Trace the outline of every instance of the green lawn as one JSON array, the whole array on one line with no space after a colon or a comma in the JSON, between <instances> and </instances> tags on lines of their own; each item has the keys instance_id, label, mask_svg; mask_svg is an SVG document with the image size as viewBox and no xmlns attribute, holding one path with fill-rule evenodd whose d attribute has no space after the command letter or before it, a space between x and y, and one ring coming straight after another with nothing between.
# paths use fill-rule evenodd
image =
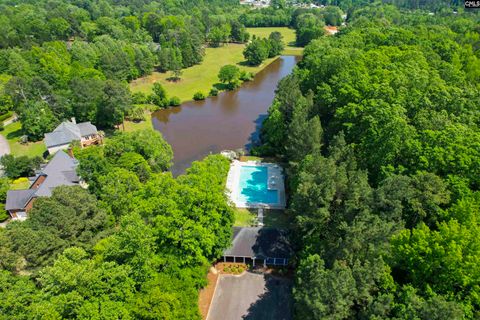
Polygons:
<instances>
[{"instance_id":1,"label":"green lawn","mask_svg":"<svg viewBox=\"0 0 480 320\"><path fill-rule=\"evenodd\" d=\"M253 161L263 161L263 158L255 156L241 156L239 160L242 162Z\"/></svg>"},{"instance_id":2,"label":"green lawn","mask_svg":"<svg viewBox=\"0 0 480 320\"><path fill-rule=\"evenodd\" d=\"M140 122L126 121L124 122L124 126L125 132L130 132L140 130L149 129L153 129L153 126L151 118L151 114L148 110L145 113L145 120Z\"/></svg>"},{"instance_id":3,"label":"green lawn","mask_svg":"<svg viewBox=\"0 0 480 320\"><path fill-rule=\"evenodd\" d=\"M232 64L236 65L241 69L256 74L276 59L274 58L266 60L262 65L255 67L245 65L243 56L244 44L226 44L218 48L206 48L205 56L202 63L182 70L181 80L176 82L167 80L173 76L171 72L162 73L155 72L148 76L137 79L130 83L130 88L132 92L142 92L150 95L152 89L153 83L158 82L162 84L166 90L168 97L178 96L182 102L192 100L195 92L199 91L208 94L213 85L219 83L218 77L218 73L221 67L228 64ZM286 46L284 54L295 55L302 55L303 48L294 47L295 37L295 30L284 27L276 28L248 28L249 33L262 37L268 37L271 32L278 31L283 34Z\"/></svg>"},{"instance_id":4,"label":"green lawn","mask_svg":"<svg viewBox=\"0 0 480 320\"><path fill-rule=\"evenodd\" d=\"M255 211L250 212L248 209L240 208L236 208L235 211L235 219L234 226L243 227L247 227L252 226L256 216L256 213L254 214Z\"/></svg>"},{"instance_id":5,"label":"green lawn","mask_svg":"<svg viewBox=\"0 0 480 320\"><path fill-rule=\"evenodd\" d=\"M15 156L20 156L25 155L31 157L38 156L42 156L45 151L46 151L46 147L43 141L34 142L30 142L26 144L20 144L19 140L22 135L21 130L21 122L14 122L13 124L7 125L1 133L8 141L11 150L11 154Z\"/></svg>"},{"instance_id":6,"label":"green lawn","mask_svg":"<svg viewBox=\"0 0 480 320\"><path fill-rule=\"evenodd\" d=\"M148 76L132 81L130 85L132 92L142 92L147 94L151 93L153 83L158 82L162 84L166 90L168 97L177 96L183 102L192 100L195 92L200 91L207 95L214 84L219 83L218 74L221 67L228 64L235 64L241 69L254 73L258 72L275 60L275 58L266 60L262 65L256 67L252 67L244 65L243 52L245 45L239 44L227 44L218 48L206 48L206 54L202 63L183 70L182 76L180 81L174 82L166 79L172 76L171 72L163 73L155 72Z\"/></svg>"},{"instance_id":7,"label":"green lawn","mask_svg":"<svg viewBox=\"0 0 480 320\"><path fill-rule=\"evenodd\" d=\"M283 229L287 229L291 227L291 222L289 217L284 210L274 210L268 209L264 211L264 227L274 227ZM235 221L234 226L245 227L252 226L256 219L257 213L257 209L253 209L235 208Z\"/></svg>"},{"instance_id":8,"label":"green lawn","mask_svg":"<svg viewBox=\"0 0 480 320\"><path fill-rule=\"evenodd\" d=\"M247 28L247 31L252 35L262 38L268 38L270 34L275 31L280 31L284 38L285 48L283 54L286 55L303 55L303 48L295 46L295 39L296 37L294 29L283 27L262 27L260 28Z\"/></svg>"}]
</instances>

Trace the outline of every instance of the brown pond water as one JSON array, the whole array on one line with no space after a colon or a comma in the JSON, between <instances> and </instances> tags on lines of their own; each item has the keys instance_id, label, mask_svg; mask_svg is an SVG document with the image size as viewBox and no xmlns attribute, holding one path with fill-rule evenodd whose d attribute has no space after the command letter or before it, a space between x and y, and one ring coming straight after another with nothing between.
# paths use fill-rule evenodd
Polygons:
<instances>
[{"instance_id":1,"label":"brown pond water","mask_svg":"<svg viewBox=\"0 0 480 320\"><path fill-rule=\"evenodd\" d=\"M246 83L235 91L223 92L216 97L208 98L203 101L195 101L187 102L178 107L157 111L152 115L153 127L162 133L167 142L172 146L174 153L174 164L171 170L174 175L182 174L193 161L202 159L210 153L217 153L223 150L243 148L248 150L251 145L258 141L258 135L262 122L267 115L267 111L273 101L275 90L279 81L291 72L299 58L294 56L281 56L255 76L254 80Z\"/></svg>"}]
</instances>

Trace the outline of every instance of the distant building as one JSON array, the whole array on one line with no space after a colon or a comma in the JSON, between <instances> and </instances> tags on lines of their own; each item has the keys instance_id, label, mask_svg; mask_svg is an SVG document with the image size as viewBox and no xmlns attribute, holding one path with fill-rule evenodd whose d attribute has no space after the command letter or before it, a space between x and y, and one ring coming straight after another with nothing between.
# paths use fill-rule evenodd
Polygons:
<instances>
[{"instance_id":1,"label":"distant building","mask_svg":"<svg viewBox=\"0 0 480 320\"><path fill-rule=\"evenodd\" d=\"M335 26L325 26L324 29L326 31L327 35L334 35L339 32L337 27Z\"/></svg>"},{"instance_id":2,"label":"distant building","mask_svg":"<svg viewBox=\"0 0 480 320\"><path fill-rule=\"evenodd\" d=\"M85 147L90 145L99 144L102 142L102 138L99 134L96 127L92 124L90 122L76 123L75 118L72 118L72 121L66 121L61 123L54 131L45 134L44 142L50 154L54 154L59 150L66 150L73 141L79 141L82 147Z\"/></svg>"},{"instance_id":3,"label":"distant building","mask_svg":"<svg viewBox=\"0 0 480 320\"><path fill-rule=\"evenodd\" d=\"M240 4L243 5L249 5L255 8L265 8L270 6L270 0L240 0Z\"/></svg>"},{"instance_id":4,"label":"distant building","mask_svg":"<svg viewBox=\"0 0 480 320\"><path fill-rule=\"evenodd\" d=\"M68 155L62 151L58 151L46 166L31 179L32 182L29 189L25 190L8 190L5 208L14 220L26 220L28 211L32 208L34 200L38 197L50 197L54 188L61 186L70 186L79 184L80 180L76 172L78 162L73 156L73 154Z\"/></svg>"}]
</instances>

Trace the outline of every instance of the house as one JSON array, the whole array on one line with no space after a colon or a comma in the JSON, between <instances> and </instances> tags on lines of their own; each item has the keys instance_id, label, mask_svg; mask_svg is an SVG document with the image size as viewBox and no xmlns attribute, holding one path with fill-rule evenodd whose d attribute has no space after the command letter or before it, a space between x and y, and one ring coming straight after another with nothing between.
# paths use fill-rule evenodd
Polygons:
<instances>
[{"instance_id":1,"label":"house","mask_svg":"<svg viewBox=\"0 0 480 320\"><path fill-rule=\"evenodd\" d=\"M89 122L77 123L73 117L71 121L63 121L54 131L45 134L44 142L50 154L53 154L59 150L65 150L74 141L80 141L81 146L84 147L91 145L102 143L102 137L98 132L96 126L95 126Z\"/></svg>"},{"instance_id":2,"label":"house","mask_svg":"<svg viewBox=\"0 0 480 320\"><path fill-rule=\"evenodd\" d=\"M51 196L53 188L60 186L70 186L79 184L80 180L76 172L78 162L73 156L73 154L68 155L62 151L58 151L48 164L33 178L29 189L25 190L8 190L5 208L14 220L25 220L28 212L32 207L34 200L38 197L47 197Z\"/></svg>"},{"instance_id":3,"label":"house","mask_svg":"<svg viewBox=\"0 0 480 320\"><path fill-rule=\"evenodd\" d=\"M223 252L223 262L248 263L252 263L253 266L260 265L286 266L293 252L287 231L274 228L260 227L233 227L232 246Z\"/></svg>"}]
</instances>

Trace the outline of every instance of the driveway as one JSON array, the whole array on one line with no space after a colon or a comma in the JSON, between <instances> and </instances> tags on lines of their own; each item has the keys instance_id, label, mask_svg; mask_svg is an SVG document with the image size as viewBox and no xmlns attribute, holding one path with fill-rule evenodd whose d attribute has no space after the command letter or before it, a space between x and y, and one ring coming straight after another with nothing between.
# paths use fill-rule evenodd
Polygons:
<instances>
[{"instance_id":1,"label":"driveway","mask_svg":"<svg viewBox=\"0 0 480 320\"><path fill-rule=\"evenodd\" d=\"M8 142L4 136L0 134L0 159L3 155L8 154L10 154L10 147L8 143Z\"/></svg>"},{"instance_id":2,"label":"driveway","mask_svg":"<svg viewBox=\"0 0 480 320\"><path fill-rule=\"evenodd\" d=\"M239 320L243 319L250 320L292 320L291 281L283 278L274 277L270 275L258 274L248 272L241 276L225 275L220 275L207 320Z\"/></svg>"}]
</instances>

